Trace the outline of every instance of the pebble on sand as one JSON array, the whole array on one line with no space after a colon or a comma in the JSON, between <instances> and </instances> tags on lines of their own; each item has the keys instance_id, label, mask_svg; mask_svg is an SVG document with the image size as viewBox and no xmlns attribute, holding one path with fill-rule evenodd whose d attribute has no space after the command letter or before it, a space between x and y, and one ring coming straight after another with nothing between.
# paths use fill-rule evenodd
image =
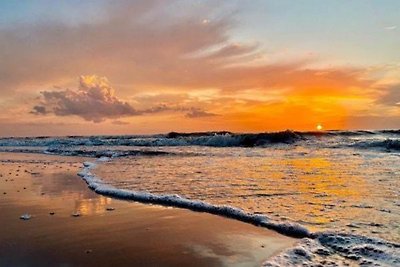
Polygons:
<instances>
[{"instance_id":1,"label":"pebble on sand","mask_svg":"<svg viewBox=\"0 0 400 267\"><path fill-rule=\"evenodd\" d=\"M109 211L113 211L116 209L113 207L107 207L106 210Z\"/></svg>"},{"instance_id":2,"label":"pebble on sand","mask_svg":"<svg viewBox=\"0 0 400 267\"><path fill-rule=\"evenodd\" d=\"M79 217L82 215L78 212L76 212L71 215L74 217Z\"/></svg>"},{"instance_id":3,"label":"pebble on sand","mask_svg":"<svg viewBox=\"0 0 400 267\"><path fill-rule=\"evenodd\" d=\"M29 214L24 214L20 216L20 219L23 220L27 220L31 219L31 215Z\"/></svg>"}]
</instances>

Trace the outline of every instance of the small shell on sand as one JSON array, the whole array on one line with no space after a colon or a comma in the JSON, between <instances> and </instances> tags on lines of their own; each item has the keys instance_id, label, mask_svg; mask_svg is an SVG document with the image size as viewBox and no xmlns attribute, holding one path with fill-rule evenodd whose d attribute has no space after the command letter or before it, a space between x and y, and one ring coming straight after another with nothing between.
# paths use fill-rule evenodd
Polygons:
<instances>
[{"instance_id":1,"label":"small shell on sand","mask_svg":"<svg viewBox=\"0 0 400 267\"><path fill-rule=\"evenodd\" d=\"M78 212L73 213L71 216L76 217L78 217L82 215Z\"/></svg>"},{"instance_id":2,"label":"small shell on sand","mask_svg":"<svg viewBox=\"0 0 400 267\"><path fill-rule=\"evenodd\" d=\"M31 215L27 214L24 214L20 216L20 219L23 220L27 220L31 219Z\"/></svg>"},{"instance_id":3,"label":"small shell on sand","mask_svg":"<svg viewBox=\"0 0 400 267\"><path fill-rule=\"evenodd\" d=\"M113 211L116 209L113 207L107 207L106 210L109 211Z\"/></svg>"}]
</instances>

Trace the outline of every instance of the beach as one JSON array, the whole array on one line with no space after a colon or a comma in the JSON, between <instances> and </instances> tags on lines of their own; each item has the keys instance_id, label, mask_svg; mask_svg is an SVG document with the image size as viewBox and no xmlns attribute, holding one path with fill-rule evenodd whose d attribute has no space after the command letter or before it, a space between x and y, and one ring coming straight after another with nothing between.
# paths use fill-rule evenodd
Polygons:
<instances>
[{"instance_id":1,"label":"beach","mask_svg":"<svg viewBox=\"0 0 400 267\"><path fill-rule=\"evenodd\" d=\"M1 152L0 157L0 210L1 214L0 225L0 266L185 266L259 266L267 259L294 245L298 240L281 235L273 231L219 216L176 208L170 208L156 205L142 204L130 201L123 201L101 196L90 190L77 174L81 170L83 162L89 158L46 155L31 153L9 153ZM24 214L31 215L28 221L19 218Z\"/></svg>"}]
</instances>

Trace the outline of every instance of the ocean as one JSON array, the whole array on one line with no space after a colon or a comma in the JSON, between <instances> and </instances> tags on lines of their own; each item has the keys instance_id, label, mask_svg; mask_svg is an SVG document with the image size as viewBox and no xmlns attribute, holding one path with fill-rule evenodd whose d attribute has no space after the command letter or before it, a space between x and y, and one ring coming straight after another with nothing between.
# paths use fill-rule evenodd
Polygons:
<instances>
[{"instance_id":1,"label":"ocean","mask_svg":"<svg viewBox=\"0 0 400 267\"><path fill-rule=\"evenodd\" d=\"M183 208L220 215L275 230L285 235L301 238L299 244L265 262L265 266L294 266L305 263L311 265L351 265L356 264L390 266L400 265L400 130L384 130L380 131L337 131L303 132L287 131L271 133L245 134L226 132L184 133L174 133L144 136L85 136L0 138L0 151L27 153L39 153L88 157L79 174L96 193L116 198Z\"/></svg>"}]
</instances>

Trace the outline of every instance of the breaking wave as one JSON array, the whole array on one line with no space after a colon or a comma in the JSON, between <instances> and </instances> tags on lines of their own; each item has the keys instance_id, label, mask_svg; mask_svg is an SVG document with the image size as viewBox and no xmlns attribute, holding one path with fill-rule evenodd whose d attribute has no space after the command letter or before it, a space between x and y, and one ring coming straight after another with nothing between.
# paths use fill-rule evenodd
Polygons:
<instances>
[{"instance_id":1,"label":"breaking wave","mask_svg":"<svg viewBox=\"0 0 400 267\"><path fill-rule=\"evenodd\" d=\"M36 148L26 148L20 147L4 148L0 149L1 152L27 153L39 153L53 155L71 156L95 158L108 157L112 158L134 156L155 156L170 155L174 155L177 153L157 150L147 150L127 149L123 150L119 149L91 149L90 147L82 148L83 149L71 147L73 148L61 146L63 147L51 147L42 149ZM180 153L180 155L192 155L189 153Z\"/></svg>"},{"instance_id":2,"label":"breaking wave","mask_svg":"<svg viewBox=\"0 0 400 267\"><path fill-rule=\"evenodd\" d=\"M399 150L399 142L398 137L400 130L366 131L332 131L310 132L302 132L287 130L282 132L251 133L245 134L228 132L226 131L214 132L181 133L173 132L167 134L151 135L102 136L78 136L56 137L32 137L10 138L0 138L0 147L47 147L54 150L57 149L83 146L87 147L112 146L128 146L151 147L176 146L198 146L221 147L264 147L279 144L294 144L304 141L302 144L306 143L310 145L329 143L335 143L329 148L336 147L360 147L364 148L381 146L388 149ZM316 141L310 143L306 141ZM321 140L330 141L325 142Z\"/></svg>"},{"instance_id":3,"label":"breaking wave","mask_svg":"<svg viewBox=\"0 0 400 267\"><path fill-rule=\"evenodd\" d=\"M396 151L400 151L400 140L396 139L385 139L387 140L383 140L375 141L376 140L368 141L362 141L355 144L354 145L355 147L369 149L367 148L383 149L387 151L392 151L392 150Z\"/></svg>"},{"instance_id":4,"label":"breaking wave","mask_svg":"<svg viewBox=\"0 0 400 267\"><path fill-rule=\"evenodd\" d=\"M246 134L239 134L228 132L213 132L191 133L179 133L173 132L163 135L137 136L92 136L84 137L80 136L58 137L7 138L0 138L0 146L12 146L16 147L23 146L30 146L34 147L39 146L51 147L58 146L194 146L231 147L252 147L278 143L291 144L306 138L301 132L287 131L270 133Z\"/></svg>"}]
</instances>

